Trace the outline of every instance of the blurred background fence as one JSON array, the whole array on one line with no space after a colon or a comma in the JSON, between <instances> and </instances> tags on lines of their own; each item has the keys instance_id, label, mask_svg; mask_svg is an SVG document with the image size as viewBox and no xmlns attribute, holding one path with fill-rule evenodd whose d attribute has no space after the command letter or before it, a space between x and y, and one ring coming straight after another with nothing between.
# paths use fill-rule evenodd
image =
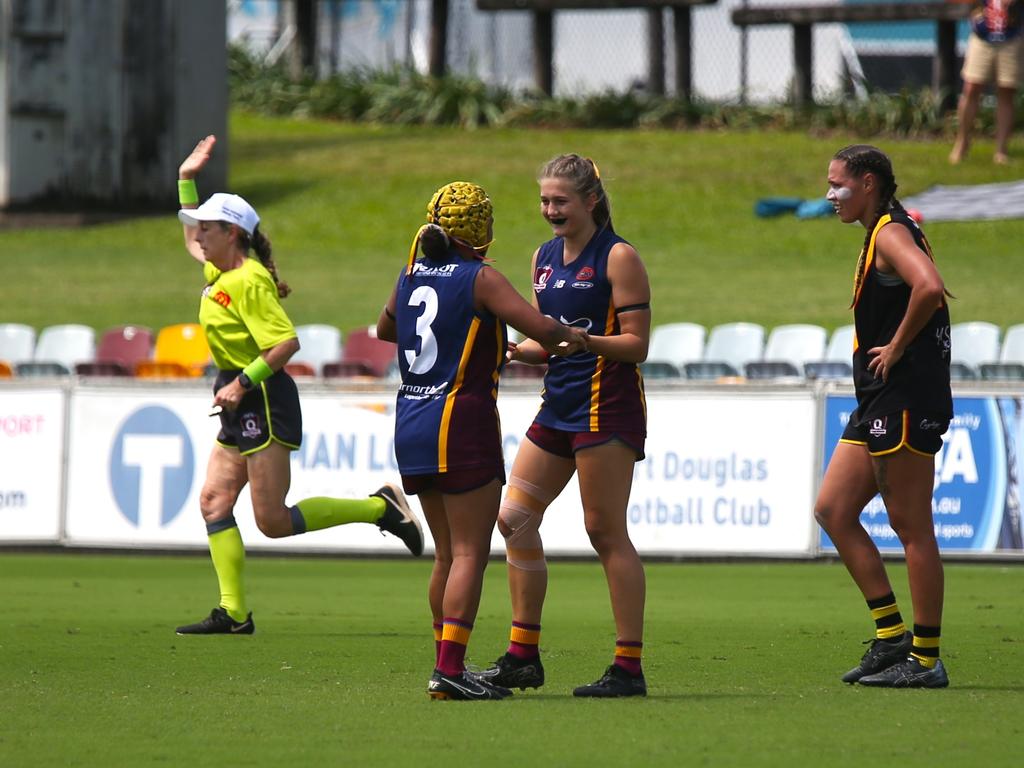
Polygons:
<instances>
[{"instance_id":1,"label":"blurred background fence","mask_svg":"<svg viewBox=\"0 0 1024 768\"><path fill-rule=\"evenodd\" d=\"M287 0L228 0L228 39L244 44L273 61L286 54L303 24L313 24L316 43L309 63L319 76L354 68L384 69L402 64L426 73L430 65L431 24L438 0L317 0L307 3L312 19L296 19L296 10L304 4ZM619 9L566 10L553 13L554 96L571 96L602 91L657 90L658 76L650 56L652 33L661 37L663 82L668 93L677 93L675 41L671 9ZM692 8L692 85L694 98L709 102L771 104L789 99L794 83L793 32L789 24L740 28L732 22L732 13L739 8L807 4L807 0L721 0ZM864 93L865 88L892 92L931 85L936 35L935 21L815 24L813 39L813 95L816 100L838 99L844 92ZM447 0L445 71L477 77L490 84L521 91L534 87L534 26L531 11L480 11L477 0ZM957 26L957 52L961 57L968 32L965 21ZM845 4L839 0L813 0L815 5Z\"/></svg>"}]
</instances>

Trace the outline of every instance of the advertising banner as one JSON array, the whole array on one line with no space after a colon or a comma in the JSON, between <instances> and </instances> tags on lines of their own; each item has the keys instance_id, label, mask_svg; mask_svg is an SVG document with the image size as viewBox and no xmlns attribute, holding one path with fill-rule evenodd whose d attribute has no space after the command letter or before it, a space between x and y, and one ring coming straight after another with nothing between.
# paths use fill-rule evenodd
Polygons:
<instances>
[{"instance_id":1,"label":"advertising banner","mask_svg":"<svg viewBox=\"0 0 1024 768\"><path fill-rule=\"evenodd\" d=\"M641 553L667 555L694 553L809 555L814 541L812 508L816 402L809 391L790 395L655 395L648 399L649 429L646 460L637 463L627 512L630 534ZM206 533L199 509L199 496L219 420L207 417L211 396L202 391L82 388L72 393L66 530L69 543L106 546L171 547L206 546ZM400 482L393 450L393 393L302 393L304 436L302 448L292 454L290 504L311 496L364 497L387 481ZM395 553L404 551L397 539L382 536L374 525L354 524L282 539L268 539L255 528L247 488L238 499L235 515L247 547ZM593 554L584 526L578 483L574 479L548 510L542 529L546 548L552 554ZM508 471L540 401L537 394L507 393L498 398ZM504 551L499 533L493 537L494 552Z\"/></svg>"},{"instance_id":2,"label":"advertising banner","mask_svg":"<svg viewBox=\"0 0 1024 768\"><path fill-rule=\"evenodd\" d=\"M988 552L1022 549L1019 481L1022 468L1020 449L1024 439L1023 398L1016 396L1000 397L954 397L955 416L943 438L943 447L935 458L935 477L932 506L936 537L942 551ZM825 468L856 404L853 396L830 396L826 398L824 440ZM887 512L880 496L876 496L861 513L861 522L881 550L903 551L899 540L889 525ZM834 551L834 546L825 533L821 532L821 548Z\"/></svg>"},{"instance_id":3,"label":"advertising banner","mask_svg":"<svg viewBox=\"0 0 1024 768\"><path fill-rule=\"evenodd\" d=\"M654 554L707 553L803 556L811 553L814 537L812 509L814 478L816 407L811 392L786 395L775 393L665 396L649 397L647 458L637 466L627 517L631 536L639 551Z\"/></svg>"},{"instance_id":4,"label":"advertising banner","mask_svg":"<svg viewBox=\"0 0 1024 768\"><path fill-rule=\"evenodd\" d=\"M65 393L58 388L23 390L2 388L0 392L0 544L19 542L43 543L60 541L60 526Z\"/></svg>"},{"instance_id":5,"label":"advertising banner","mask_svg":"<svg viewBox=\"0 0 1024 768\"><path fill-rule=\"evenodd\" d=\"M69 544L138 547L205 547L207 538L199 501L208 459L219 429L219 419L208 417L212 397L205 391L79 389L72 395L66 532ZM302 450L292 454L292 480L288 504L312 496L365 497L387 481L398 481L391 443L392 418L384 395L367 396L303 395L305 434ZM376 526L359 523L282 539L269 539L256 529L248 488L244 488L235 507L235 516L247 547L382 552L402 552L402 544L392 537L383 538Z\"/></svg>"}]
</instances>

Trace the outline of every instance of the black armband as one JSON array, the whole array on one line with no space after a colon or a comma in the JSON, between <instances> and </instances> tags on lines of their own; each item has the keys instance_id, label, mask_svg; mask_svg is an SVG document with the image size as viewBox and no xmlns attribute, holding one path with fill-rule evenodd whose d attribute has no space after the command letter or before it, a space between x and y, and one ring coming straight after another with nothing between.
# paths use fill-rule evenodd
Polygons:
<instances>
[{"instance_id":1,"label":"black armband","mask_svg":"<svg viewBox=\"0 0 1024 768\"><path fill-rule=\"evenodd\" d=\"M386 305L383 309L383 310L386 316L393 321L397 320L396 319L396 315L391 312Z\"/></svg>"},{"instance_id":2,"label":"black armband","mask_svg":"<svg viewBox=\"0 0 1024 768\"><path fill-rule=\"evenodd\" d=\"M650 310L650 306L649 302L634 304L615 309L615 314L618 315L627 312L643 310Z\"/></svg>"}]
</instances>

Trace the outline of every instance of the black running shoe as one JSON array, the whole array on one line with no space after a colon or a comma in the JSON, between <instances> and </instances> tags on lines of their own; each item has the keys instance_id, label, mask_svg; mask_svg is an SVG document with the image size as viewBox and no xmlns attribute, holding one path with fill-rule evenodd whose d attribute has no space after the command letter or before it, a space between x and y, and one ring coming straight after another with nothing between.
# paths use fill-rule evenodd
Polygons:
<instances>
[{"instance_id":1,"label":"black running shoe","mask_svg":"<svg viewBox=\"0 0 1024 768\"><path fill-rule=\"evenodd\" d=\"M387 483L370 496L382 498L386 504L385 512L376 523L381 531L390 533L401 539L414 556L419 556L423 553L424 543L422 531L420 524L401 489L391 483Z\"/></svg>"},{"instance_id":2,"label":"black running shoe","mask_svg":"<svg viewBox=\"0 0 1024 768\"><path fill-rule=\"evenodd\" d=\"M575 688L572 694L576 697L611 697L646 696L647 692L645 680L642 674L634 676L616 664L609 666L602 677L593 683Z\"/></svg>"},{"instance_id":3,"label":"black running shoe","mask_svg":"<svg viewBox=\"0 0 1024 768\"><path fill-rule=\"evenodd\" d=\"M477 678L505 688L518 688L524 691L527 687L536 689L544 684L544 670L539 656L532 659L522 659L511 654L506 653L495 661L493 665L481 671L472 673Z\"/></svg>"},{"instance_id":4,"label":"black running shoe","mask_svg":"<svg viewBox=\"0 0 1024 768\"><path fill-rule=\"evenodd\" d=\"M869 686L899 688L946 688L949 684L949 680L942 661L938 659L934 668L926 668L915 658L911 656L900 662L872 675L861 677L858 682L863 685Z\"/></svg>"},{"instance_id":5,"label":"black running shoe","mask_svg":"<svg viewBox=\"0 0 1024 768\"><path fill-rule=\"evenodd\" d=\"M906 659L911 650L913 637L912 633L906 632L900 640L895 643L877 638L864 642L870 645L857 666L843 675L841 681L848 683L855 683L863 677L881 672L885 669Z\"/></svg>"},{"instance_id":6,"label":"black running shoe","mask_svg":"<svg viewBox=\"0 0 1024 768\"><path fill-rule=\"evenodd\" d=\"M177 635L202 634L223 634L252 635L255 629L251 611L244 622L238 622L231 618L225 609L217 606L208 617L197 623L181 626L176 629Z\"/></svg>"},{"instance_id":7,"label":"black running shoe","mask_svg":"<svg viewBox=\"0 0 1024 768\"><path fill-rule=\"evenodd\" d=\"M512 695L511 690L495 685L464 672L454 676L446 675L436 668L429 682L427 692L431 699L440 700L465 700L469 701L494 700L500 700Z\"/></svg>"}]
</instances>

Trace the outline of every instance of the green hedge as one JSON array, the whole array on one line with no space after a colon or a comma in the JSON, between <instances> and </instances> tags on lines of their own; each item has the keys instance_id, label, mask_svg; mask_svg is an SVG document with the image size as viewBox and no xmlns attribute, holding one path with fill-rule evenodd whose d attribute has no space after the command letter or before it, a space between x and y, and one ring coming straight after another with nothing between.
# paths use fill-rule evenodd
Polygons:
<instances>
[{"instance_id":1,"label":"green hedge","mask_svg":"<svg viewBox=\"0 0 1024 768\"><path fill-rule=\"evenodd\" d=\"M955 129L955 113L942 113L937 96L930 89L904 90L895 94L873 92L863 99L832 98L807 109L784 105L756 106L697 101L693 103L636 91L595 93L572 97L547 98L531 92L519 93L469 77L456 75L434 78L406 68L382 70L354 69L323 79L291 80L282 65L268 66L242 47L234 46L228 51L232 104L260 114L320 118L398 125L456 125L471 129L490 125L530 127L579 128L765 129L806 130L817 133L842 132L868 136L913 137L951 135ZM992 131L995 110L983 103L979 116L982 130Z\"/></svg>"}]
</instances>

